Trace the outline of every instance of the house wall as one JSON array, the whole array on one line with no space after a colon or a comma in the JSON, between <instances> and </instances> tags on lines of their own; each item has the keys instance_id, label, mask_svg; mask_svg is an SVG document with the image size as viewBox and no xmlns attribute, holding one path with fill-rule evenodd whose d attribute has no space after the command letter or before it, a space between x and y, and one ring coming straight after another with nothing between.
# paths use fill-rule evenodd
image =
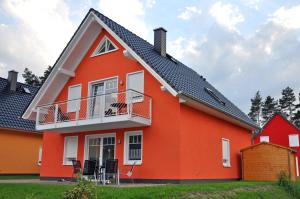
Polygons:
<instances>
[{"instance_id":1,"label":"house wall","mask_svg":"<svg viewBox=\"0 0 300 199\"><path fill-rule=\"evenodd\" d=\"M254 138L254 143L256 144L260 142L260 136L269 136L269 142L287 147L290 147L289 144L289 135L292 134L298 134L300 139L300 131L287 121L278 114L276 114L264 127L262 131L259 135ZM291 147L297 151L296 156L297 154L298 160L300 157L300 147ZM299 171L300 171L300 170L298 167Z\"/></svg>"},{"instance_id":2,"label":"house wall","mask_svg":"<svg viewBox=\"0 0 300 199\"><path fill-rule=\"evenodd\" d=\"M77 157L83 163L84 149L84 140L86 135L93 134L110 133L115 132L117 142L120 138L121 143L116 145L116 157L119 161L121 172L126 173L130 168L130 166L123 166L124 132L131 130L143 130L143 150L142 165L136 166L133 177L136 178L156 179L160 178L167 179L179 179L179 106L178 99L174 98L170 93L161 91L161 84L137 62L124 57L123 52L123 47L105 31L102 31L76 70L76 76L70 79L56 100L59 101L66 100L68 95L68 87L77 84L82 84L82 97L88 96L88 82L114 76L118 76L118 90L122 91L126 90L126 74L132 72L144 70L144 92L152 97L152 123L151 127L147 127L131 129L122 129L102 131L84 132L73 134L61 134L50 132L45 133L43 141L44 148L43 155L43 163L41 173L42 177L72 177L72 166L62 166L63 158L64 136L75 135L79 136L78 152ZM105 34L118 46L119 50L99 56L90 58L90 56Z\"/></svg>"},{"instance_id":3,"label":"house wall","mask_svg":"<svg viewBox=\"0 0 300 199\"><path fill-rule=\"evenodd\" d=\"M180 112L181 116L180 123L180 169L181 179L236 179L241 178L241 171L240 150L245 147L251 145L251 131L237 126L225 121L209 115L203 112L194 109L185 105L180 105ZM230 157L231 167L224 167L222 159L222 138L230 139Z\"/></svg>"},{"instance_id":4,"label":"house wall","mask_svg":"<svg viewBox=\"0 0 300 199\"><path fill-rule=\"evenodd\" d=\"M291 153L288 149L284 149L279 147L267 144L263 144L247 149L242 152L243 170L243 180L268 181L275 181L278 179L278 175L280 171L284 171L291 175L291 179L294 180L296 179L295 161L295 157L294 153Z\"/></svg>"},{"instance_id":5,"label":"house wall","mask_svg":"<svg viewBox=\"0 0 300 199\"><path fill-rule=\"evenodd\" d=\"M0 175L3 174L38 174L40 171L40 167L38 164L39 149L42 144L42 134L24 132L4 129L0 129L0 155L1 159L0 164Z\"/></svg>"}]
</instances>

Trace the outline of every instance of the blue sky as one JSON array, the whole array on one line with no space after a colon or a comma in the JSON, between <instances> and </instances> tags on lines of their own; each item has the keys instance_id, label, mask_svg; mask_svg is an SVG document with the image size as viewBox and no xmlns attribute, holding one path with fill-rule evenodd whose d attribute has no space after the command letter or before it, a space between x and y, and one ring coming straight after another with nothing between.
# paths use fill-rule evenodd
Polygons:
<instances>
[{"instance_id":1,"label":"blue sky","mask_svg":"<svg viewBox=\"0 0 300 199\"><path fill-rule=\"evenodd\" d=\"M264 96L271 95L278 98L282 89L288 85L295 89L297 96L300 91L300 1L241 0L219 1L190 0L182 1L136 0L36 0L0 0L0 77L7 77L7 70L14 69L21 73L26 66L40 75L48 65L53 64L89 9L93 7L152 43L153 39L153 29L160 26L167 28L167 52L186 64L202 75L226 96L245 112L248 112L251 98L258 89Z\"/></svg>"}]
</instances>

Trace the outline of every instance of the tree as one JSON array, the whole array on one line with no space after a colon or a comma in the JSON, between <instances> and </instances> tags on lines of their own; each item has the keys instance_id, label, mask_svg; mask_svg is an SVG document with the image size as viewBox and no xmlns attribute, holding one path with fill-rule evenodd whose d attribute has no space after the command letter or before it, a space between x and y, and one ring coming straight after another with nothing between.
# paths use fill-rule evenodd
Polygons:
<instances>
[{"instance_id":1,"label":"tree","mask_svg":"<svg viewBox=\"0 0 300 199\"><path fill-rule=\"evenodd\" d=\"M46 80L50 73L52 69L51 65L50 67L49 65L48 67L44 72L43 76L38 77L37 75L36 75L31 71L27 68L26 67L23 73L22 76L24 79L26 84L32 85L35 86L41 86Z\"/></svg>"},{"instance_id":2,"label":"tree","mask_svg":"<svg viewBox=\"0 0 300 199\"><path fill-rule=\"evenodd\" d=\"M293 119L293 117L295 110L295 104L296 98L293 89L289 88L291 87L286 87L286 88L282 90L282 96L280 100L279 98L280 109L281 107L281 112L285 113L288 119L291 120Z\"/></svg>"},{"instance_id":3,"label":"tree","mask_svg":"<svg viewBox=\"0 0 300 199\"><path fill-rule=\"evenodd\" d=\"M293 121L294 125L298 127L300 130L300 110L298 110L295 115L294 114Z\"/></svg>"},{"instance_id":4,"label":"tree","mask_svg":"<svg viewBox=\"0 0 300 199\"><path fill-rule=\"evenodd\" d=\"M40 82L41 84L39 77L32 73L34 72L31 71L27 68L25 68L24 73L23 72L22 76L24 79L26 84L32 85L35 86L40 86Z\"/></svg>"},{"instance_id":5,"label":"tree","mask_svg":"<svg viewBox=\"0 0 300 199\"><path fill-rule=\"evenodd\" d=\"M52 71L52 67L51 66L47 66L49 67L44 71L44 75L39 77L39 78L41 81L41 85L44 83L51 72Z\"/></svg>"},{"instance_id":6,"label":"tree","mask_svg":"<svg viewBox=\"0 0 300 199\"><path fill-rule=\"evenodd\" d=\"M272 117L274 113L278 111L278 102L271 97L272 96L268 96L264 99L266 100L262 103L262 111L261 109L263 121L265 122L270 118Z\"/></svg>"},{"instance_id":7,"label":"tree","mask_svg":"<svg viewBox=\"0 0 300 199\"><path fill-rule=\"evenodd\" d=\"M251 106L249 114L248 114L250 118L260 126L261 125L260 116L261 112L262 98L259 91L257 91L254 97L254 98L251 99Z\"/></svg>"}]
</instances>

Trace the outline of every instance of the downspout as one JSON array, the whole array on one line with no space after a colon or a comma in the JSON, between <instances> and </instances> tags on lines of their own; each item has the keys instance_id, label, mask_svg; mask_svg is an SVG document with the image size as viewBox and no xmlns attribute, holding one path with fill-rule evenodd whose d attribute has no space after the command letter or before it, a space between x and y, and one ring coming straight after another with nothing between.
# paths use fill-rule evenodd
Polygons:
<instances>
[{"instance_id":1,"label":"downspout","mask_svg":"<svg viewBox=\"0 0 300 199\"><path fill-rule=\"evenodd\" d=\"M291 171L292 173L291 164L291 160L290 155L291 151L288 151L288 159L289 173L289 178L291 181L291 173L292 175Z\"/></svg>"}]
</instances>

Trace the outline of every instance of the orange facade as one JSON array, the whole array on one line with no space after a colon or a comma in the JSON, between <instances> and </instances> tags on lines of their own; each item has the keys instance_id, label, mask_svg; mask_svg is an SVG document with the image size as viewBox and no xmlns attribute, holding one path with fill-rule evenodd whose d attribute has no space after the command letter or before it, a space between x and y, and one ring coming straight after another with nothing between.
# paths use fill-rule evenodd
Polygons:
<instances>
[{"instance_id":1,"label":"orange facade","mask_svg":"<svg viewBox=\"0 0 300 199\"><path fill-rule=\"evenodd\" d=\"M62 134L51 132L45 132L43 140L43 164L41 170L41 176L46 178L51 177L72 177L72 166L67 166L63 165L64 141L64 136L78 135L78 144L77 157L82 163L84 160L85 136L91 134L116 133L115 157L119 160L119 166L122 173L126 172L130 167L123 164L124 150L124 132L128 131L139 130L143 130L142 159L142 164L135 167L133 178L138 179L234 179L241 178L239 150L251 144L251 132L225 121L180 104L178 100L169 93L161 90L161 84L141 65L137 62L128 58L123 55L124 48L112 37L108 33L103 30L75 71L76 75L68 81L64 88L61 92L56 101L63 101L67 99L69 86L81 84L82 88L81 92L83 97L89 96L88 91L88 83L92 81L99 80L111 77L118 77L118 92L126 91L126 77L127 73L139 71L144 71L144 93L152 97L152 122L151 126L131 129L115 129L99 131ZM103 37L106 35L119 49L113 52L93 57L91 55ZM225 168L222 163L222 147L221 142L222 138L230 139L230 145L231 167Z\"/></svg>"},{"instance_id":2,"label":"orange facade","mask_svg":"<svg viewBox=\"0 0 300 199\"><path fill-rule=\"evenodd\" d=\"M0 174L40 174L40 167L38 163L39 159L39 151L42 146L42 134L38 133L34 133L18 131L4 129L0 129L0 158L1 156L0 165Z\"/></svg>"}]
</instances>

